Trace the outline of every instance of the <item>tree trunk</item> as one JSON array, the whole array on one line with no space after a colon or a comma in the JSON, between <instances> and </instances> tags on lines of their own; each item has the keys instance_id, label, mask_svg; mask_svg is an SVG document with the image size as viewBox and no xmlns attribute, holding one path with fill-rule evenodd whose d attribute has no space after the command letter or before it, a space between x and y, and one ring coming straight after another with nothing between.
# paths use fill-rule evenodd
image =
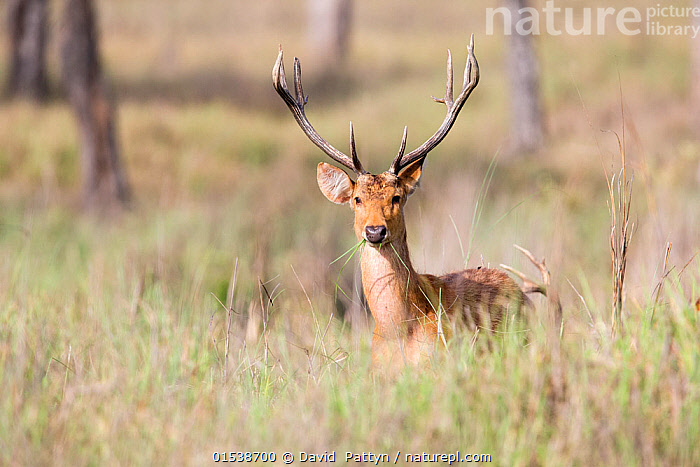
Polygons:
<instances>
[{"instance_id":1,"label":"tree trunk","mask_svg":"<svg viewBox=\"0 0 700 467\"><path fill-rule=\"evenodd\" d=\"M691 57L692 67L691 84L692 118L697 138L700 139L700 37L691 38ZM700 29L700 17L694 17L694 26ZM700 184L700 161L697 170L696 179ZM700 0L693 0L693 7L700 8Z\"/></svg>"},{"instance_id":2,"label":"tree trunk","mask_svg":"<svg viewBox=\"0 0 700 467\"><path fill-rule=\"evenodd\" d=\"M513 28L512 34L508 36L507 71L510 84L511 122L509 148L512 153L529 152L536 150L541 146L543 139L543 132L538 65L537 59L534 47L534 35L530 34L521 35ZM528 0L505 0L506 6L511 12L512 24L516 25L521 16L518 10L528 6Z\"/></svg>"},{"instance_id":3,"label":"tree trunk","mask_svg":"<svg viewBox=\"0 0 700 467\"><path fill-rule=\"evenodd\" d=\"M339 63L346 57L348 50L352 12L352 0L308 0L308 26L310 45L321 61L325 61L328 67Z\"/></svg>"},{"instance_id":4,"label":"tree trunk","mask_svg":"<svg viewBox=\"0 0 700 467\"><path fill-rule=\"evenodd\" d=\"M5 93L10 97L21 96L37 100L42 100L47 96L46 59L47 0L9 0L8 5L9 58L10 61Z\"/></svg>"},{"instance_id":5,"label":"tree trunk","mask_svg":"<svg viewBox=\"0 0 700 467\"><path fill-rule=\"evenodd\" d=\"M691 38L692 70L691 84L692 88L691 90L693 106L694 121L698 134L700 134L700 37ZM696 28L700 28L700 17L694 17L694 24ZM700 0L694 0L694 7L700 10Z\"/></svg>"},{"instance_id":6,"label":"tree trunk","mask_svg":"<svg viewBox=\"0 0 700 467\"><path fill-rule=\"evenodd\" d=\"M63 14L61 54L63 79L78 122L81 144L81 159L83 175L83 189L84 203L88 208L109 206L115 202L124 203L128 200L129 192L126 180L119 158L118 146L115 136L115 124L114 109L101 68L98 52L98 39L94 11L90 0L66 0Z\"/></svg>"}]
</instances>

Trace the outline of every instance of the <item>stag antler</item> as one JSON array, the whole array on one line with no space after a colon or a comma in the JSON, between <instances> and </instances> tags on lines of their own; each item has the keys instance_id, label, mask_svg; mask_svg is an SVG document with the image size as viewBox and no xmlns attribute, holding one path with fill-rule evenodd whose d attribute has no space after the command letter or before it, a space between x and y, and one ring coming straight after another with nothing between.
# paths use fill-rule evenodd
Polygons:
<instances>
[{"instance_id":1,"label":"stag antler","mask_svg":"<svg viewBox=\"0 0 700 467\"><path fill-rule=\"evenodd\" d=\"M432 98L439 103L444 103L447 107L447 114L442 124L435 134L419 147L404 156L406 134L405 129L400 151L389 168L390 173L398 174L403 168L416 161L423 158L443 140L450 130L464 104L478 83L479 79L479 67L474 52L474 37L472 33L468 50L468 57L463 80L463 87L456 100L453 100L453 73L451 53L448 49L446 90L444 98Z\"/></svg>"},{"instance_id":2,"label":"stag antler","mask_svg":"<svg viewBox=\"0 0 700 467\"><path fill-rule=\"evenodd\" d=\"M517 249L523 253L533 264L539 271L542 279L542 283L535 282L519 271L506 265L502 264L500 266L507 271L519 277L523 282L523 292L527 294L534 293L539 293L547 297L548 301L548 307L553 317L556 328L561 330L563 312L561 302L558 293L551 288L551 278L550 273L545 263L545 259L538 261L530 251L517 245L512 245Z\"/></svg>"},{"instance_id":3,"label":"stag antler","mask_svg":"<svg viewBox=\"0 0 700 467\"><path fill-rule=\"evenodd\" d=\"M349 157L331 145L319 135L310 123L304 112L304 107L308 101L308 96L304 96L301 79L301 67L299 59L294 57L294 84L296 99L290 94L287 86L283 61L283 52L280 44L278 57L272 71L273 85L276 91L282 98L292 113L295 119L307 137L330 157L335 161L352 170L358 175L367 173L358 159L355 148L354 134L352 122L350 124L350 144L352 157Z\"/></svg>"},{"instance_id":4,"label":"stag antler","mask_svg":"<svg viewBox=\"0 0 700 467\"><path fill-rule=\"evenodd\" d=\"M531 293L539 293L546 296L551 282L551 278L550 273L545 263L545 259L538 261L530 251L516 244L512 245L527 257L539 271L542 279L542 283L537 283L529 278L521 272L507 265L501 264L500 267L517 276L523 281L523 292L528 294Z\"/></svg>"}]
</instances>

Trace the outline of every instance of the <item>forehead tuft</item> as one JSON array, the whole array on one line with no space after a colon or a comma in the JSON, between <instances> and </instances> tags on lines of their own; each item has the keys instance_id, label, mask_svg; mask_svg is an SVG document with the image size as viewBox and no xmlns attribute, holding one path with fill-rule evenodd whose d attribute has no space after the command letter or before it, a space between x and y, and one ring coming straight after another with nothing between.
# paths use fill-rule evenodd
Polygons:
<instances>
[{"instance_id":1,"label":"forehead tuft","mask_svg":"<svg viewBox=\"0 0 700 467\"><path fill-rule=\"evenodd\" d=\"M357 189L359 192L369 196L381 194L388 190L394 190L398 184L398 178L394 175L386 172L378 175L368 174L361 175L357 180Z\"/></svg>"}]
</instances>

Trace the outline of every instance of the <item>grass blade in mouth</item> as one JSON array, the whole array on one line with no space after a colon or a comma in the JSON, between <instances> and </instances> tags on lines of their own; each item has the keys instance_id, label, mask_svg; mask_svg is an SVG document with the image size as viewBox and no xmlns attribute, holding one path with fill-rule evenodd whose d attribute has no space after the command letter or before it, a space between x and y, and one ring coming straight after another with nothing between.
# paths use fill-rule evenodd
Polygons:
<instances>
[{"instance_id":1,"label":"grass blade in mouth","mask_svg":"<svg viewBox=\"0 0 700 467\"><path fill-rule=\"evenodd\" d=\"M350 300L353 299L347 295L340 285L339 282L340 277L349 261L353 258L357 251L361 248L364 250L364 246L367 242L364 238L340 256L330 263L331 265L338 261L345 256L349 254L348 258L346 260L340 270L336 279L335 284L335 293L334 300L337 300L337 295L339 289L343 295Z\"/></svg>"}]
</instances>

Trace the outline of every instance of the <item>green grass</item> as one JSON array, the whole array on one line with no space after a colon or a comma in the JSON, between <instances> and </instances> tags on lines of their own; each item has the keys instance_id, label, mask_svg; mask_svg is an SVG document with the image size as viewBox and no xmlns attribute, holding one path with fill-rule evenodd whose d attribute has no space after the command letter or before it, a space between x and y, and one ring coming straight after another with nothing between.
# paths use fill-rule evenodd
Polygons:
<instances>
[{"instance_id":1,"label":"green grass","mask_svg":"<svg viewBox=\"0 0 700 467\"><path fill-rule=\"evenodd\" d=\"M302 2L210 5L206 10L183 2L129 2L100 2L105 62L119 97L119 136L135 197L133 209L108 219L88 216L79 209L79 154L71 112L61 99L42 107L20 102L2 102L0 116L0 464L206 464L214 451L306 451L367 452L489 453L496 465L564 464L691 465L700 464L700 316L693 306L700 294L698 162L700 145L692 131L686 94L687 44L673 37L657 41L612 35L590 40L539 38L549 142L538 155L492 160L506 137L507 114L502 37L479 35L485 3L357 4L352 53L337 82L321 87L316 66L305 45ZM564 329L558 345L541 302L536 315L512 321L494 337L458 334L426 369L409 370L388 382L369 373L369 330L345 320L353 305L353 273L359 257L335 259L356 247L349 210L327 203L316 187L315 166L324 156L305 139L272 90L270 71L281 41L289 64L294 54L303 60L310 121L338 148L347 149L347 122L352 118L363 164L375 172L386 168L397 150L403 125L409 125L408 147L430 135L445 114L428 96L443 92L445 48L451 47L458 68L470 30L477 30L476 51L483 79L448 138L430 155L420 187L406 207L413 265L421 272L441 273L467 266L506 264L533 272L511 244L523 245L547 261L564 306ZM635 175L632 216L637 228L630 247L623 315L625 334L610 338L611 279L606 174L619 171L616 139L597 130L620 128L618 71L622 81L628 127L628 160ZM263 306L269 314L266 333L246 337L249 313L259 315ZM236 262L238 269L226 356L226 300ZM656 294L668 241L674 243L656 308ZM5 64L4 37L0 39L0 64ZM260 282L274 298L270 305Z\"/></svg>"},{"instance_id":2,"label":"green grass","mask_svg":"<svg viewBox=\"0 0 700 467\"><path fill-rule=\"evenodd\" d=\"M618 458L630 464L666 463L691 465L698 462L700 375L697 343L700 338L698 316L685 297L698 295L700 271L696 265L682 273L690 279L690 290L678 285L673 274L667 281L652 323L650 305L627 305L626 334L613 342L606 324L608 302L587 301L595 322L575 303L566 304L564 333L558 354L547 336L548 317L537 315L523 322L513 321L496 337L457 336L446 353L422 371L409 370L395 381L373 380L368 371L368 332L357 342L348 326L330 315L334 307L325 292L311 293L309 305L293 272L282 268L272 284L285 284L270 310L269 353L266 365L263 340L246 346L242 315L234 313L225 379L223 370L226 313L210 294L230 279L233 263L225 260L238 252L214 230L233 228L234 221L201 220L193 212L158 215L144 223L139 214L127 214L117 227L106 227L56 209L31 222L30 234L10 226L28 223L20 214L7 218L2 230L1 306L0 373L4 393L1 422L3 463L91 463L96 460L124 463L169 462L206 463L214 450L324 451L429 452L452 451L490 453L497 464L605 463ZM239 314L260 301L257 279L239 270L233 309Z\"/></svg>"}]
</instances>

